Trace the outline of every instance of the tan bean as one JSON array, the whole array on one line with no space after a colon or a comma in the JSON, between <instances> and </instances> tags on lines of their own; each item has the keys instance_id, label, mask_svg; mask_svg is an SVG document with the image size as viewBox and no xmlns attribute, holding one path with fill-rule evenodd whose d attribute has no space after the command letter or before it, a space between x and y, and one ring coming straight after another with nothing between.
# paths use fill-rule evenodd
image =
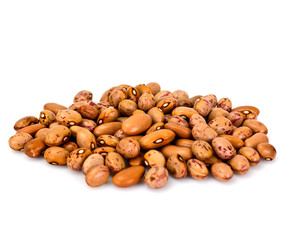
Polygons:
<instances>
[{"instance_id":1,"label":"tan bean","mask_svg":"<svg viewBox=\"0 0 298 240\"><path fill-rule=\"evenodd\" d=\"M230 99L228 98L222 98L218 101L217 106L219 108L221 108L228 112L230 112L232 109L232 103Z\"/></svg>"},{"instance_id":2,"label":"tan bean","mask_svg":"<svg viewBox=\"0 0 298 240\"><path fill-rule=\"evenodd\" d=\"M153 93L150 87L144 84L139 84L134 87L138 90L138 91L140 94L140 96L144 94L144 93L148 93L152 94Z\"/></svg>"},{"instance_id":3,"label":"tan bean","mask_svg":"<svg viewBox=\"0 0 298 240\"><path fill-rule=\"evenodd\" d=\"M257 165L260 161L260 156L258 152L254 148L248 147L243 147L238 150L238 154L240 154L247 158L251 166L253 166Z\"/></svg>"},{"instance_id":4,"label":"tan bean","mask_svg":"<svg viewBox=\"0 0 298 240\"><path fill-rule=\"evenodd\" d=\"M146 93L148 92L144 93L139 97L138 102L138 108L146 112L147 111L154 107L155 105L154 95L150 93Z\"/></svg>"},{"instance_id":5,"label":"tan bean","mask_svg":"<svg viewBox=\"0 0 298 240\"><path fill-rule=\"evenodd\" d=\"M99 115L97 119L97 124L100 125L105 123L112 122L116 121L120 115L118 110L115 108L113 107L103 108Z\"/></svg>"},{"instance_id":6,"label":"tan bean","mask_svg":"<svg viewBox=\"0 0 298 240\"><path fill-rule=\"evenodd\" d=\"M222 137L229 141L235 149L238 149L244 146L244 142L239 138L231 135L223 134L218 136L221 137Z\"/></svg>"},{"instance_id":7,"label":"tan bean","mask_svg":"<svg viewBox=\"0 0 298 240\"><path fill-rule=\"evenodd\" d=\"M230 142L226 139L222 137L217 137L212 140L212 147L217 156L221 159L226 160L230 159L236 155L236 151L235 149Z\"/></svg>"},{"instance_id":8,"label":"tan bean","mask_svg":"<svg viewBox=\"0 0 298 240\"><path fill-rule=\"evenodd\" d=\"M131 166L140 166L144 165L144 159L145 161L144 154L145 153L141 152L136 157L128 159L128 164Z\"/></svg>"},{"instance_id":9,"label":"tan bean","mask_svg":"<svg viewBox=\"0 0 298 240\"><path fill-rule=\"evenodd\" d=\"M87 172L85 176L85 180L87 184L91 187L96 187L100 186L104 184L108 181L110 175L109 170L106 166L102 165L96 165Z\"/></svg>"},{"instance_id":10,"label":"tan bean","mask_svg":"<svg viewBox=\"0 0 298 240\"><path fill-rule=\"evenodd\" d=\"M67 165L69 169L77 171L82 169L82 166L86 158L90 155L91 155L91 151L89 149L85 148L80 148L73 150L68 156L67 161Z\"/></svg>"},{"instance_id":11,"label":"tan bean","mask_svg":"<svg viewBox=\"0 0 298 240\"><path fill-rule=\"evenodd\" d=\"M250 167L249 160L248 162L247 158L242 155L236 154L232 159L228 160L228 164L230 165L232 169L236 174L240 174L241 175L245 174L249 171Z\"/></svg>"},{"instance_id":12,"label":"tan bean","mask_svg":"<svg viewBox=\"0 0 298 240\"><path fill-rule=\"evenodd\" d=\"M140 96L140 92L135 88L133 87L131 87L127 89L126 94L126 98L135 102L137 102Z\"/></svg>"},{"instance_id":13,"label":"tan bean","mask_svg":"<svg viewBox=\"0 0 298 240\"><path fill-rule=\"evenodd\" d=\"M237 127L241 126L244 120L244 117L242 113L241 115L241 113L237 111L234 111L227 114L229 115L225 116L231 121L233 125Z\"/></svg>"},{"instance_id":14,"label":"tan bean","mask_svg":"<svg viewBox=\"0 0 298 240\"><path fill-rule=\"evenodd\" d=\"M123 157L128 158L133 158L137 156L140 152L140 145L138 141L134 139L128 137L128 138L121 139L116 146L116 148L117 152L121 154Z\"/></svg>"},{"instance_id":15,"label":"tan bean","mask_svg":"<svg viewBox=\"0 0 298 240\"><path fill-rule=\"evenodd\" d=\"M92 132L91 133L88 129L82 128L77 132L76 139L77 143L80 148L86 148L92 151L93 150L95 149L97 145L96 144L96 139Z\"/></svg>"},{"instance_id":16,"label":"tan bean","mask_svg":"<svg viewBox=\"0 0 298 240\"><path fill-rule=\"evenodd\" d=\"M97 153L101 155L105 158L108 153L111 152L116 152L116 149L112 147L99 147L95 149L94 148L93 153Z\"/></svg>"},{"instance_id":17,"label":"tan bean","mask_svg":"<svg viewBox=\"0 0 298 240\"><path fill-rule=\"evenodd\" d=\"M188 172L191 177L195 179L200 180L206 179L209 173L208 169L204 163L205 162L200 161L200 160L192 158L192 159L187 160L187 166Z\"/></svg>"},{"instance_id":18,"label":"tan bean","mask_svg":"<svg viewBox=\"0 0 298 240\"><path fill-rule=\"evenodd\" d=\"M225 110L221 108L213 108L208 116L208 122L209 122L214 119L218 117L225 117L230 113Z\"/></svg>"},{"instance_id":19,"label":"tan bean","mask_svg":"<svg viewBox=\"0 0 298 240\"><path fill-rule=\"evenodd\" d=\"M67 159L70 152L64 148L60 147L52 146L54 147L50 147L45 150L44 155L45 160L50 164L55 165L66 165L67 163Z\"/></svg>"},{"instance_id":20,"label":"tan bean","mask_svg":"<svg viewBox=\"0 0 298 240\"><path fill-rule=\"evenodd\" d=\"M177 139L176 141L175 139L174 145L178 146L187 147L191 148L194 142L194 140L190 139Z\"/></svg>"},{"instance_id":21,"label":"tan bean","mask_svg":"<svg viewBox=\"0 0 298 240\"><path fill-rule=\"evenodd\" d=\"M115 90L110 94L109 99L109 101L110 105L116 108L117 106L118 108L118 104L123 100L126 99L126 90L124 88L120 88Z\"/></svg>"},{"instance_id":22,"label":"tan bean","mask_svg":"<svg viewBox=\"0 0 298 240\"><path fill-rule=\"evenodd\" d=\"M233 175L233 172L231 168L228 164L222 162L220 163L214 163L211 168L211 172L214 177L218 180L221 181L226 182L232 179Z\"/></svg>"},{"instance_id":23,"label":"tan bean","mask_svg":"<svg viewBox=\"0 0 298 240\"><path fill-rule=\"evenodd\" d=\"M211 112L212 108L210 102L204 97L199 98L194 104L194 107L193 107L201 116L205 117Z\"/></svg>"},{"instance_id":24,"label":"tan bean","mask_svg":"<svg viewBox=\"0 0 298 240\"><path fill-rule=\"evenodd\" d=\"M203 161L204 161L210 158L213 154L212 148L210 144L208 142L201 140L195 140L191 147L192 152L197 159Z\"/></svg>"},{"instance_id":25,"label":"tan bean","mask_svg":"<svg viewBox=\"0 0 298 240\"><path fill-rule=\"evenodd\" d=\"M24 148L25 144L32 140L34 138L28 133L16 133L16 134L11 137L10 137L9 141L9 145L11 149L16 150L20 150Z\"/></svg>"},{"instance_id":26,"label":"tan bean","mask_svg":"<svg viewBox=\"0 0 298 240\"><path fill-rule=\"evenodd\" d=\"M156 103L160 102L162 100L169 98L174 98L174 97L171 91L165 90L161 90L163 91L158 92L154 97Z\"/></svg>"},{"instance_id":27,"label":"tan bean","mask_svg":"<svg viewBox=\"0 0 298 240\"><path fill-rule=\"evenodd\" d=\"M189 128L189 124L188 121L181 116L179 116L175 115L177 116L173 116L166 122L171 123L177 124L184 127Z\"/></svg>"},{"instance_id":28,"label":"tan bean","mask_svg":"<svg viewBox=\"0 0 298 240\"><path fill-rule=\"evenodd\" d=\"M118 187L129 187L136 184L141 181L145 172L145 168L142 166L132 166L122 170L116 174L114 176L112 179L112 183Z\"/></svg>"},{"instance_id":29,"label":"tan bean","mask_svg":"<svg viewBox=\"0 0 298 240\"><path fill-rule=\"evenodd\" d=\"M75 96L73 100L74 104L76 102L79 102L87 100L92 100L93 96L92 92L87 90L82 90L78 92Z\"/></svg>"},{"instance_id":30,"label":"tan bean","mask_svg":"<svg viewBox=\"0 0 298 240\"><path fill-rule=\"evenodd\" d=\"M250 137L245 140L244 143L246 147L251 147L256 149L257 145L261 143L268 143L269 141L268 136L263 133L259 133L261 132L253 134L251 137Z\"/></svg>"},{"instance_id":31,"label":"tan bean","mask_svg":"<svg viewBox=\"0 0 298 240\"><path fill-rule=\"evenodd\" d=\"M44 124L44 125L48 126L56 120L56 116L52 111L48 110L44 110L40 112L39 119L40 123Z\"/></svg>"},{"instance_id":32,"label":"tan bean","mask_svg":"<svg viewBox=\"0 0 298 240\"><path fill-rule=\"evenodd\" d=\"M245 126L249 127L253 132L254 133L260 133L267 134L268 132L268 130L266 126L261 122L254 119L246 119L243 123L242 125Z\"/></svg>"},{"instance_id":33,"label":"tan bean","mask_svg":"<svg viewBox=\"0 0 298 240\"><path fill-rule=\"evenodd\" d=\"M197 123L192 129L192 134L194 138L194 139L198 140L199 139L209 142L211 142L214 138L218 136L217 132L211 128L211 127L206 124L202 123Z\"/></svg>"},{"instance_id":34,"label":"tan bean","mask_svg":"<svg viewBox=\"0 0 298 240\"><path fill-rule=\"evenodd\" d=\"M105 160L104 159L102 155L96 153L92 153L94 154L89 155L85 160L82 166L82 171L86 176L86 174L89 170L95 166L100 165L104 165Z\"/></svg>"},{"instance_id":35,"label":"tan bean","mask_svg":"<svg viewBox=\"0 0 298 240\"><path fill-rule=\"evenodd\" d=\"M233 126L231 121L228 119L224 117L216 117L207 124L220 135L221 134L231 134L233 130Z\"/></svg>"},{"instance_id":36,"label":"tan bean","mask_svg":"<svg viewBox=\"0 0 298 240\"><path fill-rule=\"evenodd\" d=\"M125 162L123 158L119 153L115 152L110 152L106 155L105 160L105 164L109 169L110 173L113 175L119 172L124 169L126 168Z\"/></svg>"},{"instance_id":37,"label":"tan bean","mask_svg":"<svg viewBox=\"0 0 298 240\"><path fill-rule=\"evenodd\" d=\"M90 119L83 118L81 122L78 126L80 126L87 129L92 132L93 132L93 131L97 126L96 122Z\"/></svg>"},{"instance_id":38,"label":"tan bean","mask_svg":"<svg viewBox=\"0 0 298 240\"><path fill-rule=\"evenodd\" d=\"M157 166L149 169L145 175L145 176L144 180L148 187L149 186L151 188L160 188L164 186L165 186L168 181L168 172L166 168L161 166Z\"/></svg>"},{"instance_id":39,"label":"tan bean","mask_svg":"<svg viewBox=\"0 0 298 240\"><path fill-rule=\"evenodd\" d=\"M69 141L65 143L60 146L62 147L69 151L70 152L71 152L76 149L78 148L78 146L75 142Z\"/></svg>"},{"instance_id":40,"label":"tan bean","mask_svg":"<svg viewBox=\"0 0 298 240\"><path fill-rule=\"evenodd\" d=\"M165 167L166 163L166 160L164 156L160 151L154 149L150 149L152 150L147 151L144 156L144 162L146 166L152 167L157 166L161 166Z\"/></svg>"},{"instance_id":41,"label":"tan bean","mask_svg":"<svg viewBox=\"0 0 298 240\"><path fill-rule=\"evenodd\" d=\"M60 110L56 115L56 119L58 123L63 125L68 126L78 125L82 121L82 117L81 114L76 111L68 109L64 110Z\"/></svg>"},{"instance_id":42,"label":"tan bean","mask_svg":"<svg viewBox=\"0 0 298 240\"><path fill-rule=\"evenodd\" d=\"M50 128L43 128L39 130L35 133L35 138L41 138L39 139L45 140L46 133L47 134L50 130Z\"/></svg>"},{"instance_id":43,"label":"tan bean","mask_svg":"<svg viewBox=\"0 0 298 240\"><path fill-rule=\"evenodd\" d=\"M160 93L161 88L160 84L156 82L150 82L146 84L151 90L153 95L156 95L159 91Z\"/></svg>"},{"instance_id":44,"label":"tan bean","mask_svg":"<svg viewBox=\"0 0 298 240\"><path fill-rule=\"evenodd\" d=\"M96 119L98 117L99 113L99 111L96 106L86 105L82 105L82 107L81 105L77 111L81 114L81 115L83 118L92 119Z\"/></svg>"},{"instance_id":45,"label":"tan bean","mask_svg":"<svg viewBox=\"0 0 298 240\"><path fill-rule=\"evenodd\" d=\"M167 161L167 169L170 174L171 175L175 178L179 179L183 178L187 176L187 167L186 163L182 157L176 153L169 157Z\"/></svg>"},{"instance_id":46,"label":"tan bean","mask_svg":"<svg viewBox=\"0 0 298 240\"><path fill-rule=\"evenodd\" d=\"M138 105L132 100L126 99L124 100L123 100L119 103L118 108L121 114L125 116L131 116L134 111L137 110Z\"/></svg>"},{"instance_id":47,"label":"tan bean","mask_svg":"<svg viewBox=\"0 0 298 240\"><path fill-rule=\"evenodd\" d=\"M106 134L107 135L102 135L97 138L96 140L97 146L102 146L100 147L107 146L115 148L119 141L120 140L116 137L115 136Z\"/></svg>"},{"instance_id":48,"label":"tan bean","mask_svg":"<svg viewBox=\"0 0 298 240\"><path fill-rule=\"evenodd\" d=\"M249 127L243 126L237 128L233 131L232 136L240 138L242 140L244 140L250 137L250 135L251 137L253 133L252 131Z\"/></svg>"},{"instance_id":49,"label":"tan bean","mask_svg":"<svg viewBox=\"0 0 298 240\"><path fill-rule=\"evenodd\" d=\"M234 108L231 110L232 112L237 111L241 113L245 119L256 119L260 112L258 108L253 106L240 106L235 108Z\"/></svg>"},{"instance_id":50,"label":"tan bean","mask_svg":"<svg viewBox=\"0 0 298 240\"><path fill-rule=\"evenodd\" d=\"M189 124L192 129L195 125L200 124L206 124L206 120L199 114L194 114L190 117L189 122Z\"/></svg>"},{"instance_id":51,"label":"tan bean","mask_svg":"<svg viewBox=\"0 0 298 240\"><path fill-rule=\"evenodd\" d=\"M45 136L44 141L47 146L58 146L66 142L70 139L71 133L70 129L67 127L62 125L58 125L52 128L51 128Z\"/></svg>"}]
</instances>

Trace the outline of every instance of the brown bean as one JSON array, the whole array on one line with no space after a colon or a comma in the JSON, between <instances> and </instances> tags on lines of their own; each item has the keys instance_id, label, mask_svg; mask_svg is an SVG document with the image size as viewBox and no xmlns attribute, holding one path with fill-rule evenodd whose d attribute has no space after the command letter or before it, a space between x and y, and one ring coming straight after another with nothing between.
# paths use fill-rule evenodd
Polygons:
<instances>
[{"instance_id":1,"label":"brown bean","mask_svg":"<svg viewBox=\"0 0 298 240\"><path fill-rule=\"evenodd\" d=\"M232 136L240 138L242 140L244 140L250 137L250 135L251 137L253 133L252 131L249 127L243 126L237 128L233 131Z\"/></svg>"},{"instance_id":2,"label":"brown bean","mask_svg":"<svg viewBox=\"0 0 298 240\"><path fill-rule=\"evenodd\" d=\"M77 143L80 148L86 148L92 151L93 150L95 149L97 145L96 144L96 139L92 132L91 133L88 129L82 128L77 132L76 139Z\"/></svg>"},{"instance_id":3,"label":"brown bean","mask_svg":"<svg viewBox=\"0 0 298 240\"><path fill-rule=\"evenodd\" d=\"M163 91L158 92L154 97L156 103L160 102L162 100L169 98L174 98L174 97L171 91L165 90L161 90Z\"/></svg>"},{"instance_id":4,"label":"brown bean","mask_svg":"<svg viewBox=\"0 0 298 240\"><path fill-rule=\"evenodd\" d=\"M43 107L44 110L49 110L53 112L55 114L57 114L60 110L64 110L68 108L64 106L56 103L46 103Z\"/></svg>"},{"instance_id":5,"label":"brown bean","mask_svg":"<svg viewBox=\"0 0 298 240\"><path fill-rule=\"evenodd\" d=\"M114 135L120 128L121 130L122 123L120 122L109 122L100 125L95 128L94 127L93 133L96 137L100 137L98 136L105 134Z\"/></svg>"},{"instance_id":6,"label":"brown bean","mask_svg":"<svg viewBox=\"0 0 298 240\"><path fill-rule=\"evenodd\" d=\"M173 141L175 137L175 133L173 131L166 129L160 129L162 130L155 131L148 134L140 138L139 142L142 149L145 150L155 149L166 145Z\"/></svg>"},{"instance_id":7,"label":"brown bean","mask_svg":"<svg viewBox=\"0 0 298 240\"><path fill-rule=\"evenodd\" d=\"M241 106L234 108L231 110L232 112L237 111L241 113L245 119L254 119L258 116L260 112L258 108L253 106Z\"/></svg>"},{"instance_id":8,"label":"brown bean","mask_svg":"<svg viewBox=\"0 0 298 240\"><path fill-rule=\"evenodd\" d=\"M244 117L242 113L241 115L241 113L237 111L234 111L227 114L229 115L225 116L231 121L233 125L237 127L241 126L244 120Z\"/></svg>"},{"instance_id":9,"label":"brown bean","mask_svg":"<svg viewBox=\"0 0 298 240\"><path fill-rule=\"evenodd\" d=\"M17 133L28 133L32 135L33 136L35 135L37 131L43 128L46 128L46 125L42 124L33 124L31 125L30 125L26 127L24 127L17 131Z\"/></svg>"},{"instance_id":10,"label":"brown bean","mask_svg":"<svg viewBox=\"0 0 298 240\"><path fill-rule=\"evenodd\" d=\"M269 141L268 136L263 133L259 133L261 132L257 133L256 133L251 136L252 137L247 138L244 142L245 146L255 148L256 150L257 145L261 143L268 143Z\"/></svg>"},{"instance_id":11,"label":"brown bean","mask_svg":"<svg viewBox=\"0 0 298 240\"><path fill-rule=\"evenodd\" d=\"M146 134L148 134L152 132L157 131L161 129L164 129L164 125L166 125L162 122L158 122L154 124L146 131Z\"/></svg>"},{"instance_id":12,"label":"brown bean","mask_svg":"<svg viewBox=\"0 0 298 240\"><path fill-rule=\"evenodd\" d=\"M98 117L99 113L99 111L96 106L86 105L82 105L82 107L81 105L77 111L81 114L81 115L83 118L92 119L96 119Z\"/></svg>"},{"instance_id":13,"label":"brown bean","mask_svg":"<svg viewBox=\"0 0 298 240\"><path fill-rule=\"evenodd\" d=\"M152 91L152 94L155 95L159 92L160 92L161 88L160 84L156 82L150 82L146 84Z\"/></svg>"},{"instance_id":14,"label":"brown bean","mask_svg":"<svg viewBox=\"0 0 298 240\"><path fill-rule=\"evenodd\" d=\"M197 114L199 113L194 109L190 107L185 107L179 106L181 107L175 107L177 108L173 109L172 114L173 116L178 115L176 116L181 116L188 119L192 116L192 115Z\"/></svg>"},{"instance_id":15,"label":"brown bean","mask_svg":"<svg viewBox=\"0 0 298 240\"><path fill-rule=\"evenodd\" d=\"M222 98L218 101L217 106L219 108L221 108L228 112L230 112L232 108L232 103L230 99L228 98Z\"/></svg>"},{"instance_id":16,"label":"brown bean","mask_svg":"<svg viewBox=\"0 0 298 240\"><path fill-rule=\"evenodd\" d=\"M28 156L34 158L35 158L39 157L46 148L46 146L43 140L38 138L36 138L28 142L24 145L24 153Z\"/></svg>"},{"instance_id":17,"label":"brown bean","mask_svg":"<svg viewBox=\"0 0 298 240\"><path fill-rule=\"evenodd\" d=\"M167 160L172 154L173 156L173 153L177 153L178 154L186 161L194 156L193 155L191 148L187 147L184 147L172 145L167 145L163 147L160 150Z\"/></svg>"},{"instance_id":18,"label":"brown bean","mask_svg":"<svg viewBox=\"0 0 298 240\"><path fill-rule=\"evenodd\" d=\"M156 107L160 108L165 114L170 113L175 107L176 109L177 104L177 100L174 98L167 98L162 100L156 104Z\"/></svg>"},{"instance_id":19,"label":"brown bean","mask_svg":"<svg viewBox=\"0 0 298 240\"><path fill-rule=\"evenodd\" d=\"M92 92L87 90L82 90L78 92L75 96L73 100L73 102L79 102L87 100L92 100L93 96Z\"/></svg>"},{"instance_id":20,"label":"brown bean","mask_svg":"<svg viewBox=\"0 0 298 240\"><path fill-rule=\"evenodd\" d=\"M274 158L275 160L276 154L276 150L274 146L268 143L261 143L257 145L257 150L261 157L266 160L269 161L273 160Z\"/></svg>"},{"instance_id":21,"label":"brown bean","mask_svg":"<svg viewBox=\"0 0 298 240\"><path fill-rule=\"evenodd\" d=\"M178 146L187 147L191 148L194 142L194 140L190 139L177 139L176 141L175 139L174 145Z\"/></svg>"},{"instance_id":22,"label":"brown bean","mask_svg":"<svg viewBox=\"0 0 298 240\"><path fill-rule=\"evenodd\" d=\"M189 124L192 129L195 125L200 124L206 124L206 120L199 114L194 114L190 117L189 122Z\"/></svg>"},{"instance_id":23,"label":"brown bean","mask_svg":"<svg viewBox=\"0 0 298 240\"><path fill-rule=\"evenodd\" d=\"M17 131L23 128L34 124L38 124L39 123L39 119L34 116L28 116L24 117L18 120L14 125L14 129Z\"/></svg>"},{"instance_id":24,"label":"brown bean","mask_svg":"<svg viewBox=\"0 0 298 240\"><path fill-rule=\"evenodd\" d=\"M177 137L182 138L186 138L188 139L192 137L192 130L190 128L184 127L178 124L172 123L166 123L164 126L165 129L167 129L171 130L175 133Z\"/></svg>"},{"instance_id":25,"label":"brown bean","mask_svg":"<svg viewBox=\"0 0 298 240\"><path fill-rule=\"evenodd\" d=\"M130 135L137 135L142 133L146 131L151 125L152 121L151 117L147 114L138 114L131 116L126 120L122 123L122 129L125 134Z\"/></svg>"},{"instance_id":26,"label":"brown bean","mask_svg":"<svg viewBox=\"0 0 298 240\"><path fill-rule=\"evenodd\" d=\"M154 107L150 109L147 113L151 118L152 119L152 123L164 122L165 118L163 111L160 108Z\"/></svg>"},{"instance_id":27,"label":"brown bean","mask_svg":"<svg viewBox=\"0 0 298 240\"><path fill-rule=\"evenodd\" d=\"M221 108L213 108L208 116L208 122L209 122L214 119L218 117L228 117L226 116L230 113L225 110Z\"/></svg>"},{"instance_id":28,"label":"brown bean","mask_svg":"<svg viewBox=\"0 0 298 240\"><path fill-rule=\"evenodd\" d=\"M125 116L131 116L134 111L137 110L138 105L132 100L126 99L124 100L123 100L119 103L118 108L121 114Z\"/></svg>"},{"instance_id":29,"label":"brown bean","mask_svg":"<svg viewBox=\"0 0 298 240\"><path fill-rule=\"evenodd\" d=\"M239 138L231 135L223 134L218 136L221 137L222 137L229 141L235 149L238 149L244 146L244 142Z\"/></svg>"},{"instance_id":30,"label":"brown bean","mask_svg":"<svg viewBox=\"0 0 298 240\"><path fill-rule=\"evenodd\" d=\"M118 187L128 187L136 184L141 181L145 172L145 168L142 166L132 166L122 170L116 174L114 176L112 179L112 183Z\"/></svg>"},{"instance_id":31,"label":"brown bean","mask_svg":"<svg viewBox=\"0 0 298 240\"><path fill-rule=\"evenodd\" d=\"M118 110L116 108L112 107L110 107L102 109L97 119L97 120L98 125L105 124L103 123L113 122L117 120L120 115Z\"/></svg>"}]
</instances>

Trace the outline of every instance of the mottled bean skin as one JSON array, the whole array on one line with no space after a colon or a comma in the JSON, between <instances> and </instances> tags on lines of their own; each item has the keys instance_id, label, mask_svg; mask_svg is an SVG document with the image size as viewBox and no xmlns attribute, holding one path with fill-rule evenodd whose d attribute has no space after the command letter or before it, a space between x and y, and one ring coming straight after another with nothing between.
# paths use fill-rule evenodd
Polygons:
<instances>
[{"instance_id":1,"label":"mottled bean skin","mask_svg":"<svg viewBox=\"0 0 298 240\"><path fill-rule=\"evenodd\" d=\"M92 168L97 165L104 165L105 160L102 155L96 153L92 153L94 154L89 155L85 160L82 166L82 170L85 175L91 168Z\"/></svg>"},{"instance_id":2,"label":"mottled bean skin","mask_svg":"<svg viewBox=\"0 0 298 240\"><path fill-rule=\"evenodd\" d=\"M238 154L240 154L246 157L248 160L251 166L253 166L257 165L260 161L260 156L258 152L254 148L250 147L243 147L238 150Z\"/></svg>"},{"instance_id":3,"label":"mottled bean skin","mask_svg":"<svg viewBox=\"0 0 298 240\"><path fill-rule=\"evenodd\" d=\"M179 179L183 178L187 176L187 167L186 163L182 157L176 153L169 157L167 161L167 168L170 174L171 175L175 178Z\"/></svg>"},{"instance_id":4,"label":"mottled bean skin","mask_svg":"<svg viewBox=\"0 0 298 240\"><path fill-rule=\"evenodd\" d=\"M23 149L26 143L32 140L34 138L28 133L16 133L16 134L12 136L9 140L9 144L10 148L17 151Z\"/></svg>"},{"instance_id":5,"label":"mottled bean skin","mask_svg":"<svg viewBox=\"0 0 298 240\"><path fill-rule=\"evenodd\" d=\"M144 160L144 162L146 166L152 167L157 166L161 166L165 167L166 163L166 160L164 156L160 151L154 149L147 151L144 155L145 162Z\"/></svg>"},{"instance_id":6,"label":"mottled bean skin","mask_svg":"<svg viewBox=\"0 0 298 240\"><path fill-rule=\"evenodd\" d=\"M78 125L82 121L82 117L81 114L76 111L68 109L64 110L60 110L57 114L56 117L57 122L63 125L68 126Z\"/></svg>"},{"instance_id":7,"label":"mottled bean skin","mask_svg":"<svg viewBox=\"0 0 298 240\"><path fill-rule=\"evenodd\" d=\"M247 158L242 155L236 154L232 159L228 160L228 164L230 165L232 169L236 174L240 174L241 175L245 174L249 171L250 167L249 160L248 162Z\"/></svg>"},{"instance_id":8,"label":"mottled bean skin","mask_svg":"<svg viewBox=\"0 0 298 240\"><path fill-rule=\"evenodd\" d=\"M224 160L226 160L230 159L236 155L236 151L235 149L229 141L222 137L217 137L212 140L212 146L214 151L218 157Z\"/></svg>"},{"instance_id":9,"label":"mottled bean skin","mask_svg":"<svg viewBox=\"0 0 298 240\"><path fill-rule=\"evenodd\" d=\"M77 171L82 169L82 166L86 158L90 155L91 155L91 151L89 149L85 148L79 148L74 150L69 154L69 155L67 159L67 165L69 169Z\"/></svg>"},{"instance_id":10,"label":"mottled bean skin","mask_svg":"<svg viewBox=\"0 0 298 240\"><path fill-rule=\"evenodd\" d=\"M106 155L105 160L105 164L109 169L110 173L113 175L119 172L124 169L125 169L126 165L125 162L123 158L119 153L115 152L110 152Z\"/></svg>"},{"instance_id":11,"label":"mottled bean skin","mask_svg":"<svg viewBox=\"0 0 298 240\"><path fill-rule=\"evenodd\" d=\"M202 180L208 177L209 171L204 162L201 161L197 159L192 158L194 159L191 159L187 160L187 166L189 175L193 178L198 180Z\"/></svg>"},{"instance_id":12,"label":"mottled bean skin","mask_svg":"<svg viewBox=\"0 0 298 240\"><path fill-rule=\"evenodd\" d=\"M138 100L138 105L139 109L146 111L147 111L155 106L155 102L153 94L149 93L145 93L143 94L142 94Z\"/></svg>"},{"instance_id":13,"label":"mottled bean skin","mask_svg":"<svg viewBox=\"0 0 298 240\"><path fill-rule=\"evenodd\" d=\"M149 186L151 188L160 188L164 186L165 186L168 181L168 171L165 167L159 166L155 167L153 167L149 169L145 175L145 176L144 180L148 187Z\"/></svg>"},{"instance_id":14,"label":"mottled bean skin","mask_svg":"<svg viewBox=\"0 0 298 240\"><path fill-rule=\"evenodd\" d=\"M197 140L192 144L191 149L194 155L197 159L202 161L206 160L212 156L213 154L212 148L210 144L208 142L201 140Z\"/></svg>"},{"instance_id":15,"label":"mottled bean skin","mask_svg":"<svg viewBox=\"0 0 298 240\"><path fill-rule=\"evenodd\" d=\"M54 147L50 147L45 150L44 155L45 160L50 164L55 165L66 165L67 163L67 159L70 152L64 148L60 147L52 146Z\"/></svg>"},{"instance_id":16,"label":"mottled bean skin","mask_svg":"<svg viewBox=\"0 0 298 240\"><path fill-rule=\"evenodd\" d=\"M25 117L24 117L18 120L14 125L14 129L17 131L25 127L29 126L33 124L37 124L39 123L39 119L34 116L27 116Z\"/></svg>"},{"instance_id":17,"label":"mottled bean skin","mask_svg":"<svg viewBox=\"0 0 298 240\"><path fill-rule=\"evenodd\" d=\"M128 138L121 139L118 143L116 147L117 152L119 152L123 157L128 158L133 158L137 156L140 152L140 145L138 141L134 139L128 137Z\"/></svg>"}]
</instances>

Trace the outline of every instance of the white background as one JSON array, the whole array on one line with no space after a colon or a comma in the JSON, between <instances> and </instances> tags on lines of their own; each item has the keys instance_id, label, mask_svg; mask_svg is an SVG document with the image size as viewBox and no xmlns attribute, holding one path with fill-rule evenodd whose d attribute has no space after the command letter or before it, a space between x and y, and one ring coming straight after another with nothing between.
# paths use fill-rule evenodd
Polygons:
<instances>
[{"instance_id":1,"label":"white background","mask_svg":"<svg viewBox=\"0 0 298 240\"><path fill-rule=\"evenodd\" d=\"M298 77L298 8L297 1L210 1L61 1L10 1L0 3L1 147L0 239L157 239L271 239L297 239L297 217L298 213L297 182L297 87L293 86ZM188 178L181 180L170 179L165 187L157 190L149 189L144 183L127 189L119 189L110 182L98 188L91 188L86 185L83 174L71 171L65 167L51 166L42 159L31 159L22 153L11 150L8 145L8 138L14 134L13 126L16 120L27 115L37 116L46 102L55 102L68 106L77 92L84 89L94 92L94 100L98 101L104 91L110 87L124 83L135 85L152 81L159 82L163 90L185 89L190 96L213 93L219 98L229 96L234 106L247 105L257 106L261 111L258 119L266 124L269 130L268 137L279 153L273 162L262 162L253 168L244 176L235 176L229 183L221 183L211 176L202 182Z\"/></svg>"}]
</instances>

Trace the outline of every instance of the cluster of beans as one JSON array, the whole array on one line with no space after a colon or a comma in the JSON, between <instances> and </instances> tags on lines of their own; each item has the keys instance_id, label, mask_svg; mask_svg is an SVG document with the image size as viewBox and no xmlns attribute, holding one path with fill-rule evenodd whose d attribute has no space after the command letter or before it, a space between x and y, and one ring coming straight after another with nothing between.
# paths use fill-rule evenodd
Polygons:
<instances>
[{"instance_id":1,"label":"cluster of beans","mask_svg":"<svg viewBox=\"0 0 298 240\"><path fill-rule=\"evenodd\" d=\"M248 172L251 166L257 165L261 159L272 160L276 157L276 150L269 142L267 135L267 127L257 119L259 112L258 108L251 106L241 106L233 108L230 98L222 98L218 100L216 96L212 94L204 96L198 95L190 98L184 90L169 91L160 89L160 85L154 81L147 84L140 84L136 86L124 85L115 86L104 92L99 102L93 102L93 95L90 91L84 90L77 93L74 98L74 103L68 107L55 103L46 103L38 118L33 116L27 116L20 119L15 123L14 128L17 132L9 140L10 147L15 150L23 150L26 155L33 158L43 155L47 162L54 165L66 165L70 170L81 171L85 174L85 181L90 187L95 187L105 184L112 174L112 183L119 187L126 187L131 186L143 180L150 188L161 188L168 182L169 175L179 179L188 176L200 180L205 179L210 173L219 181L229 181L236 174L244 174Z\"/></svg>"}]
</instances>

